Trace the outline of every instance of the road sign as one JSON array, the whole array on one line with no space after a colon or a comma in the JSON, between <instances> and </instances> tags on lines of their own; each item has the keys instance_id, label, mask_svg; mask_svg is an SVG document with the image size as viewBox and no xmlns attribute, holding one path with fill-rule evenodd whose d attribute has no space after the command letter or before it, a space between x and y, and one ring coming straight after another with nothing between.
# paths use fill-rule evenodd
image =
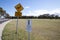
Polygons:
<instances>
[{"instance_id":1,"label":"road sign","mask_svg":"<svg viewBox=\"0 0 60 40\"><path fill-rule=\"evenodd\" d=\"M27 32L31 32L32 30L32 25L31 20L27 20L27 26L26 24L27 27L26 28Z\"/></svg>"},{"instance_id":2,"label":"road sign","mask_svg":"<svg viewBox=\"0 0 60 40\"><path fill-rule=\"evenodd\" d=\"M17 11L22 11L24 9L20 3L15 6L15 7Z\"/></svg>"},{"instance_id":3,"label":"road sign","mask_svg":"<svg viewBox=\"0 0 60 40\"><path fill-rule=\"evenodd\" d=\"M15 12L15 16L19 17L23 15L22 14L21 12Z\"/></svg>"}]
</instances>

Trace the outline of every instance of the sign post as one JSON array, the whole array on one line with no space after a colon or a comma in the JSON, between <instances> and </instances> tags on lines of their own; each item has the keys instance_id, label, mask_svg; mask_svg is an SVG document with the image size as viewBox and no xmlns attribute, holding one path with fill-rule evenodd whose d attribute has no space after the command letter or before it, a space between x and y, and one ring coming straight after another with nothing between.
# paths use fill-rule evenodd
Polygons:
<instances>
[{"instance_id":1,"label":"sign post","mask_svg":"<svg viewBox=\"0 0 60 40\"><path fill-rule=\"evenodd\" d=\"M30 40L30 32L28 32L28 40Z\"/></svg>"},{"instance_id":2,"label":"sign post","mask_svg":"<svg viewBox=\"0 0 60 40\"><path fill-rule=\"evenodd\" d=\"M22 17L22 12L21 12L23 9L22 5L20 3L16 5L15 8L17 11L16 13L15 11L15 16L17 17L16 28L16 35L18 32L17 33L18 29L18 20L21 15Z\"/></svg>"},{"instance_id":3,"label":"sign post","mask_svg":"<svg viewBox=\"0 0 60 40\"><path fill-rule=\"evenodd\" d=\"M18 18L17 16L16 27L16 35L18 32Z\"/></svg>"},{"instance_id":4,"label":"sign post","mask_svg":"<svg viewBox=\"0 0 60 40\"><path fill-rule=\"evenodd\" d=\"M28 33L28 40L30 40L30 33L32 30L32 25L31 20L27 20L27 25L26 29Z\"/></svg>"}]
</instances>

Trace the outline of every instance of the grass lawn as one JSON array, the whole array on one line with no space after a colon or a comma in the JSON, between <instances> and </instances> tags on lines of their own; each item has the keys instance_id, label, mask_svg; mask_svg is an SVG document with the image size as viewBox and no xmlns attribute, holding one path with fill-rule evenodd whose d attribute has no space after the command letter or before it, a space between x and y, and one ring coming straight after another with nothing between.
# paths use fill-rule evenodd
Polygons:
<instances>
[{"instance_id":1,"label":"grass lawn","mask_svg":"<svg viewBox=\"0 0 60 40\"><path fill-rule=\"evenodd\" d=\"M56 19L32 19L32 32L30 34L30 40L60 40L60 20L58 19L54 20ZM28 32L26 30L26 23L27 19L19 19L18 26L18 33L16 35L16 19L14 19L6 25L3 31L2 38L2 40L28 40Z\"/></svg>"}]
</instances>

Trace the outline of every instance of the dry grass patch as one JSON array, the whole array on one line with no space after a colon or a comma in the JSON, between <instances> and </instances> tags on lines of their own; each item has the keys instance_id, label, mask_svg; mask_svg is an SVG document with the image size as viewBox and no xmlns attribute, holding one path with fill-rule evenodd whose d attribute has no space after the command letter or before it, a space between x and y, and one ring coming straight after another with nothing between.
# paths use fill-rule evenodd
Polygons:
<instances>
[{"instance_id":1,"label":"dry grass patch","mask_svg":"<svg viewBox=\"0 0 60 40\"><path fill-rule=\"evenodd\" d=\"M32 19L32 32L29 34L31 34L30 37L31 40L60 40L60 20L58 19L59 20L52 19L54 20L46 19ZM26 23L27 19L19 19L18 28L18 34L16 34L16 19L14 19L14 20L7 24L4 30L2 36L3 34L2 39L5 40L28 40L28 36L26 30Z\"/></svg>"}]
</instances>

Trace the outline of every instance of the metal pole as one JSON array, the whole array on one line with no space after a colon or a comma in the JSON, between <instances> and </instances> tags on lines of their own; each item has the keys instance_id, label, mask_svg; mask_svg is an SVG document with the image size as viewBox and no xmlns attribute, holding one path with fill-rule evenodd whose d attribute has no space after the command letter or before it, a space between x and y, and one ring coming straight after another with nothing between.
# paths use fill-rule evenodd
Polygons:
<instances>
[{"instance_id":1,"label":"metal pole","mask_svg":"<svg viewBox=\"0 0 60 40\"><path fill-rule=\"evenodd\" d=\"M16 27L16 35L18 32L18 18L17 16Z\"/></svg>"},{"instance_id":2,"label":"metal pole","mask_svg":"<svg viewBox=\"0 0 60 40\"><path fill-rule=\"evenodd\" d=\"M30 40L30 32L28 32L28 40Z\"/></svg>"}]
</instances>

